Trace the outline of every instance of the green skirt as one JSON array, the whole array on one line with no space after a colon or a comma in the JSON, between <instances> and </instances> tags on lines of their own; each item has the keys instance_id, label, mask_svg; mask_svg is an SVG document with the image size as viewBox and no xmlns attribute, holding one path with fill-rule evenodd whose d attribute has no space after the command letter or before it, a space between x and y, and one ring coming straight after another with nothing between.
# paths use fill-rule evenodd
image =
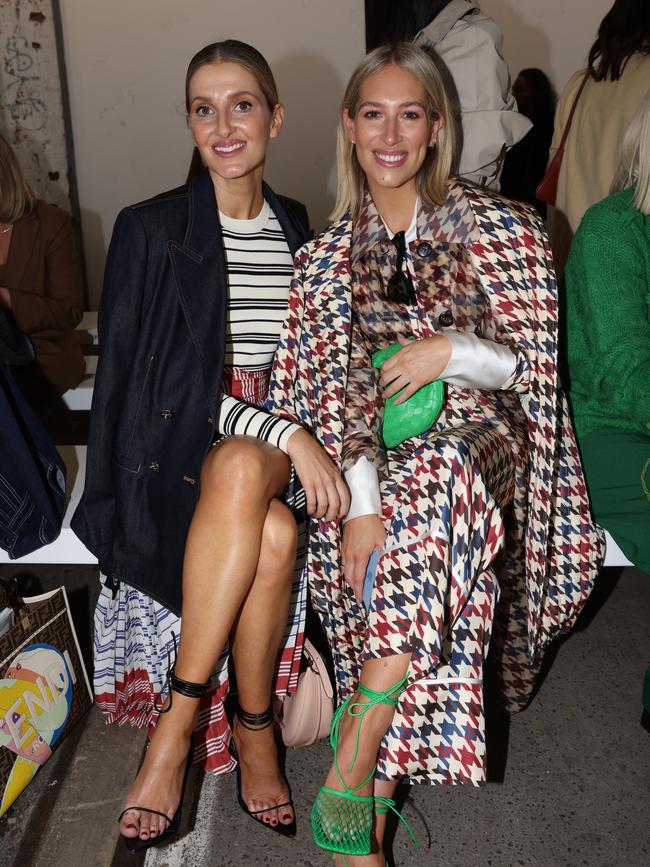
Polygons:
<instances>
[{"instance_id":1,"label":"green skirt","mask_svg":"<svg viewBox=\"0 0 650 867\"><path fill-rule=\"evenodd\" d=\"M599 428L591 431L580 439L581 454L594 517L597 523L609 532L630 561L639 569L650 574L650 437L633 431L611 428Z\"/></svg>"}]
</instances>

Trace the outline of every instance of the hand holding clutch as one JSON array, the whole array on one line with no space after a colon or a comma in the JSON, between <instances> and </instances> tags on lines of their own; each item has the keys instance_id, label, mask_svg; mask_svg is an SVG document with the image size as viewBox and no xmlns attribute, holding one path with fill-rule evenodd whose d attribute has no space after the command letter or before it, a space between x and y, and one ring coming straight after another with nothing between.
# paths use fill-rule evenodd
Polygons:
<instances>
[{"instance_id":1,"label":"hand holding clutch","mask_svg":"<svg viewBox=\"0 0 650 867\"><path fill-rule=\"evenodd\" d=\"M404 388L385 400L382 434L385 445L389 448L394 447L410 437L419 435L431 427L440 413L444 399L444 381L435 380L422 387L402 403L395 405L395 401L404 390ZM372 357L373 367L380 369L386 360L404 347L397 342L374 353Z\"/></svg>"}]
</instances>

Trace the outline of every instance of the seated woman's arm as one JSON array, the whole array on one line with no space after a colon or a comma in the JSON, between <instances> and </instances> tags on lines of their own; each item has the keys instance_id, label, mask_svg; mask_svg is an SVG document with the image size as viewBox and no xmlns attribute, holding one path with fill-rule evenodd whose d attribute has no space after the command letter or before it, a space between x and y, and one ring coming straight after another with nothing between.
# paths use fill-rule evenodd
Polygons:
<instances>
[{"instance_id":1,"label":"seated woman's arm","mask_svg":"<svg viewBox=\"0 0 650 867\"><path fill-rule=\"evenodd\" d=\"M300 425L272 414L267 410L250 405L239 399L229 395L223 395L220 402L219 414L217 426L218 433L224 436L244 435L256 437L288 453L288 441L292 434L301 429Z\"/></svg>"},{"instance_id":2,"label":"seated woman's arm","mask_svg":"<svg viewBox=\"0 0 650 867\"><path fill-rule=\"evenodd\" d=\"M50 208L55 226L45 250L45 280L42 293L5 286L9 306L21 331L27 334L49 330L73 330L82 319L84 302L80 267L71 220L66 212Z\"/></svg>"},{"instance_id":3,"label":"seated woman's arm","mask_svg":"<svg viewBox=\"0 0 650 867\"><path fill-rule=\"evenodd\" d=\"M528 388L529 364L525 351L516 346L516 335L510 332L511 324L506 317L500 317L491 307L486 314L486 324L501 337L499 341L483 337L471 332L445 331L432 337L415 340L400 338L403 348L384 363L379 380L385 400L404 388L403 393L394 401L395 405L403 403L423 386L435 380L441 380L457 387L526 392Z\"/></svg>"},{"instance_id":4,"label":"seated woman's arm","mask_svg":"<svg viewBox=\"0 0 650 867\"><path fill-rule=\"evenodd\" d=\"M380 411L383 401L379 383L379 371L372 367L370 351L353 313L352 322L351 353L347 383L343 455L344 476L350 490L351 502L344 526L342 556L344 574L359 600L361 600L365 570L370 556L374 550L384 548L385 532L381 516L382 511L379 484L379 473L385 468L386 456L380 437Z\"/></svg>"},{"instance_id":5,"label":"seated woman's arm","mask_svg":"<svg viewBox=\"0 0 650 867\"><path fill-rule=\"evenodd\" d=\"M267 406L284 426L272 429L278 436L278 447L286 451L295 469L306 495L306 506L308 514L330 521L347 514L350 500L348 490L336 466L321 446L302 425L309 426L309 418L297 416L295 395L297 372L296 368L297 358L295 350L300 338L304 308L303 272L307 262L306 246L296 255L294 277L289 293L287 310L274 360ZM267 422L259 415L257 420L263 425ZM264 414L266 410L257 410Z\"/></svg>"},{"instance_id":6,"label":"seated woman's arm","mask_svg":"<svg viewBox=\"0 0 650 867\"><path fill-rule=\"evenodd\" d=\"M528 363L524 354L504 344L481 337L472 332L463 332L446 330L443 335L451 341L451 356L439 379L461 388L475 388L489 390L518 390L523 383L527 384Z\"/></svg>"}]
</instances>

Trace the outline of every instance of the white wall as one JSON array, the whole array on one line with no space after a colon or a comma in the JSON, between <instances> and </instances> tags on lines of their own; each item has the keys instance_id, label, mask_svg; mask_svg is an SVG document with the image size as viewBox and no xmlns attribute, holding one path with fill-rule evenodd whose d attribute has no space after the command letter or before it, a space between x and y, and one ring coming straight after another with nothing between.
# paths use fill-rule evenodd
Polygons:
<instances>
[{"instance_id":1,"label":"white wall","mask_svg":"<svg viewBox=\"0 0 650 867\"><path fill-rule=\"evenodd\" d=\"M323 227L334 196L334 133L337 109L344 85L364 50L364 0L131 0L60 0L70 92L74 144L91 299L95 304L99 296L106 249L115 216L121 207L183 182L191 150L183 113L183 85L186 66L192 54L208 42L233 36L252 43L264 53L276 75L280 92L287 109L287 121L280 138L271 144L267 180L280 191L307 203L315 229ZM583 65L601 19L611 6L610 0L479 0L484 11L502 24L505 52L513 79L521 68L536 65L545 71L560 90L572 72Z\"/></svg>"},{"instance_id":2,"label":"white wall","mask_svg":"<svg viewBox=\"0 0 650 867\"><path fill-rule=\"evenodd\" d=\"M600 21L613 5L613 0L478 0L482 10L500 24L504 32L504 52L513 80L522 68L537 67L545 71L559 93L572 73L585 66L588 51L595 38Z\"/></svg>"},{"instance_id":3,"label":"white wall","mask_svg":"<svg viewBox=\"0 0 650 867\"><path fill-rule=\"evenodd\" d=\"M60 0L70 93L73 136L92 307L99 298L106 249L115 217L121 207L182 183L192 154L184 117L184 75L191 56L208 42L235 36L256 46L266 57L273 69L288 116L280 138L272 143L266 177L275 189L307 203L314 228L321 228L333 203L335 128L338 106L347 79L364 52L364 0L184 0Z\"/></svg>"}]
</instances>

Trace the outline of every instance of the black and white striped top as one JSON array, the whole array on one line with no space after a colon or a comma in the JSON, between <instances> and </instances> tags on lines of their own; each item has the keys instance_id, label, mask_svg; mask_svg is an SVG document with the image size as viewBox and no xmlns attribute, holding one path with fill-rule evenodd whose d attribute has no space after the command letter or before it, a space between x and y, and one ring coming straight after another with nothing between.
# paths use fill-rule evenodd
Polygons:
<instances>
[{"instance_id":1,"label":"black and white striped top","mask_svg":"<svg viewBox=\"0 0 650 867\"><path fill-rule=\"evenodd\" d=\"M268 203L265 199L260 215L252 219L235 219L219 213L227 265L228 293L228 305L225 365L251 371L270 370L285 315L289 290L293 272L293 259L282 229ZM231 396L222 396L217 429L221 435L248 435L257 437L286 451L286 444L291 434L299 428L296 424L274 417L264 410L250 406L243 401Z\"/></svg>"}]
</instances>

